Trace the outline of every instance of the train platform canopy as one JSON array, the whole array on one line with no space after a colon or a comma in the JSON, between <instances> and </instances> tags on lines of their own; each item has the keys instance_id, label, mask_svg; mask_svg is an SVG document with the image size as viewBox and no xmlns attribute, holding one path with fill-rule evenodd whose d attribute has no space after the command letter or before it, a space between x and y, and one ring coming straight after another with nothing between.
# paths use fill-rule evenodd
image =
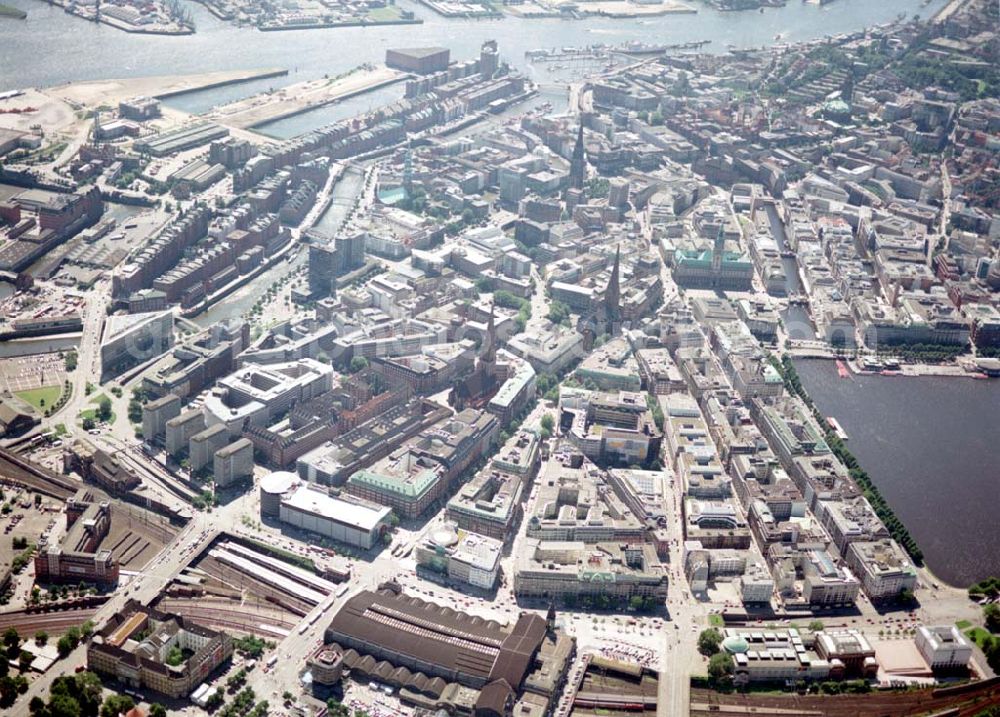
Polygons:
<instances>
[{"instance_id":1,"label":"train platform canopy","mask_svg":"<svg viewBox=\"0 0 1000 717\"><path fill-rule=\"evenodd\" d=\"M474 687L480 687L501 679L516 690L521 685L546 634L546 621L535 614L523 614L512 627L383 589L379 592L363 591L349 599L333 619L327 631L328 638L399 666L418 665L427 673Z\"/></svg>"}]
</instances>

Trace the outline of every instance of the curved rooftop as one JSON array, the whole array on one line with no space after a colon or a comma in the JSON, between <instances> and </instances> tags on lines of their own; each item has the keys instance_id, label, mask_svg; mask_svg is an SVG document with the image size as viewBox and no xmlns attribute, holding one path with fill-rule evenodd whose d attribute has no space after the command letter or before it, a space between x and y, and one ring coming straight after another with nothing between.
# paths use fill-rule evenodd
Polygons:
<instances>
[{"instance_id":1,"label":"curved rooftop","mask_svg":"<svg viewBox=\"0 0 1000 717\"><path fill-rule=\"evenodd\" d=\"M291 488L294 483L298 482L298 476L294 473L286 471L275 471L262 478L260 485L261 490L266 493L273 494L284 494Z\"/></svg>"}]
</instances>

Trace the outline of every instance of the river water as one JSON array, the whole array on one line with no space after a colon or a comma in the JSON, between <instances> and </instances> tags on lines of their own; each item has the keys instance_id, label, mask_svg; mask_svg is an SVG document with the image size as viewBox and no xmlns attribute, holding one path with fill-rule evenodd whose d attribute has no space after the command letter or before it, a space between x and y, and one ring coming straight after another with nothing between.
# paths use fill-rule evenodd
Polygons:
<instances>
[{"instance_id":1,"label":"river water","mask_svg":"<svg viewBox=\"0 0 1000 717\"><path fill-rule=\"evenodd\" d=\"M194 112L273 86L340 73L366 62L382 62L386 48L437 45L450 47L454 59L475 57L483 40L498 39L503 58L530 73L523 56L527 49L625 42L629 40L671 43L712 39L709 51L724 52L727 46L754 47L773 43L780 32L782 41L791 42L858 30L894 19L899 13L930 15L945 3L938 0L923 8L918 0L838 0L822 6L794 1L766 12L722 13L700 6L697 14L671 15L639 20L596 18L584 20L524 20L512 17L475 21L443 18L409 0L398 1L425 21L422 25L265 32L233 26L212 16L204 7L188 0L181 0L191 11L198 31L193 35L172 37L129 34L104 25L85 22L39 0L4 0L28 12L27 21L0 21L0 91L28 86L48 86L70 81L262 68L287 68L290 76L192 94L171 104Z\"/></svg>"},{"instance_id":2,"label":"river water","mask_svg":"<svg viewBox=\"0 0 1000 717\"><path fill-rule=\"evenodd\" d=\"M839 378L834 361L798 360L794 363L804 386L822 413L837 418L849 436L849 447L917 541L932 572L950 584L965 586L989 575L1000 575L1000 520L996 517L1000 499L1000 469L996 460L1000 436L1000 380L935 377L857 376Z\"/></svg>"}]
</instances>

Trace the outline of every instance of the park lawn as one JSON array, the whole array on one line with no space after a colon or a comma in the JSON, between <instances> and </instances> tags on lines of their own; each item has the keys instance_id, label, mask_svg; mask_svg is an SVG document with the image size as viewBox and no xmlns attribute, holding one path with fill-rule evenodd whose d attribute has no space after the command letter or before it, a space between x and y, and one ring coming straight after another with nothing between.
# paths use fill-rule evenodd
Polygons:
<instances>
[{"instance_id":1,"label":"park lawn","mask_svg":"<svg viewBox=\"0 0 1000 717\"><path fill-rule=\"evenodd\" d=\"M43 387L16 392L15 395L33 406L40 411L44 412L46 408L50 407L57 402L62 392L62 385L43 386Z\"/></svg>"},{"instance_id":2,"label":"park lawn","mask_svg":"<svg viewBox=\"0 0 1000 717\"><path fill-rule=\"evenodd\" d=\"M973 625L970 621L966 620L960 620L956 622L956 626L960 631L964 631Z\"/></svg>"},{"instance_id":3,"label":"park lawn","mask_svg":"<svg viewBox=\"0 0 1000 717\"><path fill-rule=\"evenodd\" d=\"M716 614L710 614L709 617L709 624L713 627L724 627L724 620L720 615Z\"/></svg>"},{"instance_id":4,"label":"park lawn","mask_svg":"<svg viewBox=\"0 0 1000 717\"><path fill-rule=\"evenodd\" d=\"M977 627L965 631L965 633L968 638L974 642L981 648L985 643L985 641L991 637L989 632L983 628Z\"/></svg>"},{"instance_id":5,"label":"park lawn","mask_svg":"<svg viewBox=\"0 0 1000 717\"><path fill-rule=\"evenodd\" d=\"M366 18L371 21L376 21L380 22L396 20L400 19L400 9L394 6L386 6L379 8L373 8L367 13Z\"/></svg>"},{"instance_id":6,"label":"park lawn","mask_svg":"<svg viewBox=\"0 0 1000 717\"><path fill-rule=\"evenodd\" d=\"M86 409L80 412L77 418L78 422L82 424L83 420L87 418L91 419L96 423L100 422L97 416L97 408L92 409ZM106 396L102 393L94 395L90 400L90 403L97 404ZM111 425L115 423L117 417L113 410L106 424Z\"/></svg>"},{"instance_id":7,"label":"park lawn","mask_svg":"<svg viewBox=\"0 0 1000 717\"><path fill-rule=\"evenodd\" d=\"M83 420L87 418L91 419L96 423L100 423L100 422L97 416L97 409L85 409L78 414L78 422L82 424ZM117 416L113 411L110 417L106 424L111 425L115 423Z\"/></svg>"}]
</instances>

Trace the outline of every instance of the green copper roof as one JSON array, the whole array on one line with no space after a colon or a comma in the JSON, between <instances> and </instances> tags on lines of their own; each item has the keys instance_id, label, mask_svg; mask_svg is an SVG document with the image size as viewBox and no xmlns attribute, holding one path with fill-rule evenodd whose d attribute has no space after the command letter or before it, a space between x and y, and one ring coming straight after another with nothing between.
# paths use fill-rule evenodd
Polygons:
<instances>
[{"instance_id":1,"label":"green copper roof","mask_svg":"<svg viewBox=\"0 0 1000 717\"><path fill-rule=\"evenodd\" d=\"M416 498L422 495L434 485L438 477L436 473L428 468L413 475L402 478L393 477L366 470L362 470L353 474L347 481L353 484L362 485L374 490L385 493L392 493L410 498Z\"/></svg>"}]
</instances>

